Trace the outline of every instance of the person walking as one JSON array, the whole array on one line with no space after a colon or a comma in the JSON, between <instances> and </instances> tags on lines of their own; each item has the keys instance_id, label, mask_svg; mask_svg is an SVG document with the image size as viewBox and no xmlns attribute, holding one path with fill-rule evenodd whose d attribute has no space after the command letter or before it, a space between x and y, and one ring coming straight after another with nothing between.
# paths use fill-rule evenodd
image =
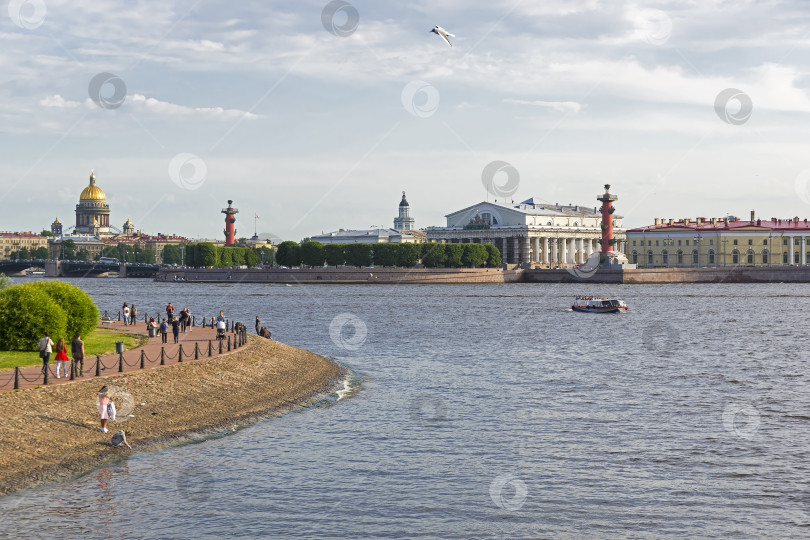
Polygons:
<instances>
[{"instance_id":1,"label":"person walking","mask_svg":"<svg viewBox=\"0 0 810 540\"><path fill-rule=\"evenodd\" d=\"M260 331L260 320L258 315L257 314L255 321L255 330L258 335Z\"/></svg>"},{"instance_id":2,"label":"person walking","mask_svg":"<svg viewBox=\"0 0 810 540\"><path fill-rule=\"evenodd\" d=\"M130 309L131 323L133 325L135 325L137 321L137 310L135 305L133 304Z\"/></svg>"},{"instance_id":3,"label":"person walking","mask_svg":"<svg viewBox=\"0 0 810 540\"><path fill-rule=\"evenodd\" d=\"M167 321L172 321L175 309L171 302L167 305L166 309Z\"/></svg>"},{"instance_id":4,"label":"person walking","mask_svg":"<svg viewBox=\"0 0 810 540\"><path fill-rule=\"evenodd\" d=\"M105 385L100 390L98 394L98 405L100 417L101 429L102 433L107 433L107 424L109 417L109 411L108 407L110 403L110 399L108 387Z\"/></svg>"},{"instance_id":5,"label":"person walking","mask_svg":"<svg viewBox=\"0 0 810 540\"><path fill-rule=\"evenodd\" d=\"M85 354L84 343L81 339L80 333L77 331L71 345L72 350L73 362L74 377L83 377L83 362Z\"/></svg>"},{"instance_id":6,"label":"person walking","mask_svg":"<svg viewBox=\"0 0 810 540\"><path fill-rule=\"evenodd\" d=\"M167 343L168 323L167 325L166 320L164 318L160 326L160 331L163 345Z\"/></svg>"},{"instance_id":7,"label":"person walking","mask_svg":"<svg viewBox=\"0 0 810 540\"><path fill-rule=\"evenodd\" d=\"M61 378L60 373L60 367L66 378L68 377L68 373L67 369L69 360L66 351L66 344L64 338L60 338L56 345L56 378L59 379Z\"/></svg>"},{"instance_id":8,"label":"person walking","mask_svg":"<svg viewBox=\"0 0 810 540\"><path fill-rule=\"evenodd\" d=\"M129 324L130 316L130 309L127 302L124 302L122 310L123 312L123 321L125 326Z\"/></svg>"},{"instance_id":9,"label":"person walking","mask_svg":"<svg viewBox=\"0 0 810 540\"><path fill-rule=\"evenodd\" d=\"M172 330L174 342L176 345L179 341L180 323L179 319L176 316L172 321Z\"/></svg>"},{"instance_id":10,"label":"person walking","mask_svg":"<svg viewBox=\"0 0 810 540\"><path fill-rule=\"evenodd\" d=\"M43 338L39 340L38 345L40 353L40 357L43 362L42 372L43 376L48 369L50 356L52 352L52 348L54 345L53 341L50 338L48 332L45 332Z\"/></svg>"}]
</instances>

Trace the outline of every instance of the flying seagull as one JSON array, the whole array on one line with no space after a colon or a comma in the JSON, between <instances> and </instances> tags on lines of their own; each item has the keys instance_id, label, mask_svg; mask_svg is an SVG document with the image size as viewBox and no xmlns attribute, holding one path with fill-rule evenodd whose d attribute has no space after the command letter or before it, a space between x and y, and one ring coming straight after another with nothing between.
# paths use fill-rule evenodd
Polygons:
<instances>
[{"instance_id":1,"label":"flying seagull","mask_svg":"<svg viewBox=\"0 0 810 540\"><path fill-rule=\"evenodd\" d=\"M437 25L433 28L430 32L434 33L440 36L448 45L452 47L452 45L448 39L448 36L455 37L455 35L447 32L446 30L441 27Z\"/></svg>"}]
</instances>

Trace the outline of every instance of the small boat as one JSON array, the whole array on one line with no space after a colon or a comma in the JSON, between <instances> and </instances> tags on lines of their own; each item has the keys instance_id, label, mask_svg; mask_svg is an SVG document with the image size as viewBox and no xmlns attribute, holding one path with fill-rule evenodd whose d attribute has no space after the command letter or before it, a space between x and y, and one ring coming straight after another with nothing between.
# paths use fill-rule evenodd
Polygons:
<instances>
[{"instance_id":1,"label":"small boat","mask_svg":"<svg viewBox=\"0 0 810 540\"><path fill-rule=\"evenodd\" d=\"M572 311L595 313L620 313L628 309L626 303L617 297L610 298L604 297L577 296L575 302L572 306Z\"/></svg>"}]
</instances>

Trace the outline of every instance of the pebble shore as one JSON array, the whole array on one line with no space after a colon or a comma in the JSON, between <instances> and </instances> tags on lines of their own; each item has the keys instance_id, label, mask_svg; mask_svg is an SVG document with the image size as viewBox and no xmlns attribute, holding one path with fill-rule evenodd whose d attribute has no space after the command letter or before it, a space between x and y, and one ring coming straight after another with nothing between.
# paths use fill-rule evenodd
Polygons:
<instances>
[{"instance_id":1,"label":"pebble shore","mask_svg":"<svg viewBox=\"0 0 810 540\"><path fill-rule=\"evenodd\" d=\"M253 337L248 345L228 355L66 384L0 394L0 495L34 486L47 481L75 476L93 469L110 460L119 459L131 451L113 448L109 443L112 433L120 429L131 430L130 442L135 452L166 446L198 433L214 433L270 416L279 415L336 389L346 375L346 369L319 355L274 341ZM113 386L119 421L108 423L109 434L101 433L96 397L102 385Z\"/></svg>"}]
</instances>

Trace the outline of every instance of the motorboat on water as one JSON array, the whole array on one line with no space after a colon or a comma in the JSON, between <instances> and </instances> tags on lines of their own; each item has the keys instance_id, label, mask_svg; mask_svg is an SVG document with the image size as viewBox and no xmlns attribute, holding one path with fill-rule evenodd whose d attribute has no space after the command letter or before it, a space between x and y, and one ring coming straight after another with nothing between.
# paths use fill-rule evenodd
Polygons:
<instances>
[{"instance_id":1,"label":"motorboat on water","mask_svg":"<svg viewBox=\"0 0 810 540\"><path fill-rule=\"evenodd\" d=\"M572 311L595 313L620 313L629 309L625 302L617 297L610 298L606 297L577 296L575 302L572 306Z\"/></svg>"}]
</instances>

